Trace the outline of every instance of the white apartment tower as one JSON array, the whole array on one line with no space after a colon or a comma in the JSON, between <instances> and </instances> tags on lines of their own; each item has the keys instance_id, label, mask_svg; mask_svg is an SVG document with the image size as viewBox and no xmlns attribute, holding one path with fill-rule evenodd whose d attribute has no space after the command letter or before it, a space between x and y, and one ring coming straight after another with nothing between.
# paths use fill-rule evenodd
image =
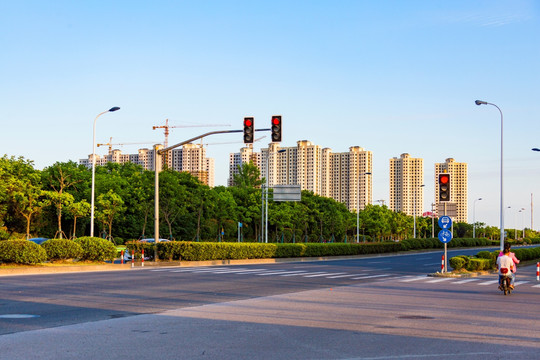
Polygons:
<instances>
[{"instance_id":1,"label":"white apartment tower","mask_svg":"<svg viewBox=\"0 0 540 360\"><path fill-rule=\"evenodd\" d=\"M203 183L211 187L214 187L214 159L206 157L206 149L200 145L191 144L187 144L180 148L170 151L167 160L170 168L176 171L184 171L189 172ZM102 157L96 154L96 166L102 166L109 162L113 162L122 164L129 162L140 165L146 170L154 170L154 149L143 148L138 150L138 154L122 154L120 150L110 150L108 155ZM87 159L80 159L79 163L89 168L92 168L92 154L90 154Z\"/></svg>"},{"instance_id":2,"label":"white apartment tower","mask_svg":"<svg viewBox=\"0 0 540 360\"><path fill-rule=\"evenodd\" d=\"M278 143L271 143L267 149L261 149L261 173L263 177L268 179L269 186L278 185L300 185L302 190L308 190L318 194L320 193L321 175L320 177L321 147L306 140L297 141L297 147L280 148Z\"/></svg>"},{"instance_id":3,"label":"white apartment tower","mask_svg":"<svg viewBox=\"0 0 540 360\"><path fill-rule=\"evenodd\" d=\"M455 162L454 158L447 158L444 163L435 163L435 199L438 209L438 214L439 216L443 215L440 209L443 202L439 202L438 176L442 173L446 173L450 174L450 201L447 202L447 206L451 208L455 208L455 215L453 219L456 222L467 222L468 200L468 173L467 175L468 164Z\"/></svg>"},{"instance_id":4,"label":"white apartment tower","mask_svg":"<svg viewBox=\"0 0 540 360\"><path fill-rule=\"evenodd\" d=\"M227 186L234 186L234 175L239 174L239 168L245 163L253 163L261 172L261 153L253 152L253 146L248 144L247 146L240 149L240 153L231 153L229 156L229 176L227 182ZM262 172L261 175L262 178Z\"/></svg>"},{"instance_id":5,"label":"white apartment tower","mask_svg":"<svg viewBox=\"0 0 540 360\"><path fill-rule=\"evenodd\" d=\"M349 210L365 209L365 205L372 203L372 176L367 174L372 172L372 153L359 146L349 147L349 152L343 153L332 153L328 147L323 150L321 166L322 177L321 181L322 185L321 196L330 197L345 204Z\"/></svg>"},{"instance_id":6,"label":"white apartment tower","mask_svg":"<svg viewBox=\"0 0 540 360\"><path fill-rule=\"evenodd\" d=\"M257 164L261 170L261 176L268 180L269 186L280 185L300 185L302 190L308 190L319 195L332 198L345 204L349 210L362 209L368 204L372 202L372 176L365 174L372 171L372 153L358 146L351 147L347 153L334 153L328 148L323 149L318 145L306 140L297 141L297 146L280 148L279 143L271 143L268 148L261 149L261 153ZM230 154L229 171L229 187L232 183L232 178L239 164L246 161L253 154L244 147L240 153Z\"/></svg>"},{"instance_id":7,"label":"white apartment tower","mask_svg":"<svg viewBox=\"0 0 540 360\"><path fill-rule=\"evenodd\" d=\"M403 153L399 158L395 157L390 160L390 169L389 173L390 179L390 201L389 206L390 210L397 212L402 212L410 216L421 215L423 211L423 174L423 159L419 158L411 158L408 153Z\"/></svg>"}]
</instances>

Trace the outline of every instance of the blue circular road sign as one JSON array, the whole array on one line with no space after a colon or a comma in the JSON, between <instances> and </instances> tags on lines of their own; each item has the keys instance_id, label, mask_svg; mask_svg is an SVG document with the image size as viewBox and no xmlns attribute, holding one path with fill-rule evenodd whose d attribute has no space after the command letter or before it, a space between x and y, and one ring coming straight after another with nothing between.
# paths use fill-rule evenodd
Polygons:
<instances>
[{"instance_id":1,"label":"blue circular road sign","mask_svg":"<svg viewBox=\"0 0 540 360\"><path fill-rule=\"evenodd\" d=\"M438 221L438 225L443 229L447 229L451 227L452 223L452 221L450 217L448 216L441 216Z\"/></svg>"},{"instance_id":2,"label":"blue circular road sign","mask_svg":"<svg viewBox=\"0 0 540 360\"><path fill-rule=\"evenodd\" d=\"M447 243L451 241L452 237L452 233L448 230L446 229L444 229L439 231L438 236L439 240L443 243Z\"/></svg>"}]
</instances>

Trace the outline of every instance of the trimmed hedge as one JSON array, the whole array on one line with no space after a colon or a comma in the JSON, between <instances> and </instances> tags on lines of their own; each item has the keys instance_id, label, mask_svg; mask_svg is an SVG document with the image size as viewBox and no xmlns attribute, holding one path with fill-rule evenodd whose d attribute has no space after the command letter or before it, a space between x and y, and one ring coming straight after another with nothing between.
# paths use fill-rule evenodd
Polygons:
<instances>
[{"instance_id":1,"label":"trimmed hedge","mask_svg":"<svg viewBox=\"0 0 540 360\"><path fill-rule=\"evenodd\" d=\"M460 270L465 268L470 271L477 271L495 269L496 267L496 261L501 250L491 251L479 251L476 256L470 257L463 255L461 255L449 259L450 265L454 270ZM522 261L540 260L540 247L536 247L534 248L530 248L512 249L518 259Z\"/></svg>"},{"instance_id":2,"label":"trimmed hedge","mask_svg":"<svg viewBox=\"0 0 540 360\"><path fill-rule=\"evenodd\" d=\"M101 238L95 237L83 237L73 240L82 247L83 252L82 255L81 260L98 261L114 260L117 255L117 251L115 246L109 241Z\"/></svg>"},{"instance_id":3,"label":"trimmed hedge","mask_svg":"<svg viewBox=\"0 0 540 360\"><path fill-rule=\"evenodd\" d=\"M0 262L6 263L27 264L37 264L47 261L47 256L46 251L39 245L26 240L6 240L4 241L0 241Z\"/></svg>"},{"instance_id":4,"label":"trimmed hedge","mask_svg":"<svg viewBox=\"0 0 540 360\"><path fill-rule=\"evenodd\" d=\"M77 259L83 257L83 249L80 244L72 240L64 239L51 239L46 241L41 245L46 252L48 260L54 260Z\"/></svg>"}]
</instances>

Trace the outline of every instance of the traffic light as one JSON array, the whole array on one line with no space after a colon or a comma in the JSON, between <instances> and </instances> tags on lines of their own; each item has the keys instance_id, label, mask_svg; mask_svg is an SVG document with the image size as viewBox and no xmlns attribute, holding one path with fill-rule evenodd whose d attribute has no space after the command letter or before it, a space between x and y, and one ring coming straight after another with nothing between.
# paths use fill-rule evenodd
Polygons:
<instances>
[{"instance_id":1,"label":"traffic light","mask_svg":"<svg viewBox=\"0 0 540 360\"><path fill-rule=\"evenodd\" d=\"M281 142L282 140L282 116L280 115L274 115L273 117L272 115L271 126L271 138L272 142Z\"/></svg>"},{"instance_id":2,"label":"traffic light","mask_svg":"<svg viewBox=\"0 0 540 360\"><path fill-rule=\"evenodd\" d=\"M254 141L254 118L252 117L245 117L244 120L244 128L243 132L244 136L244 143L253 143Z\"/></svg>"},{"instance_id":3,"label":"traffic light","mask_svg":"<svg viewBox=\"0 0 540 360\"><path fill-rule=\"evenodd\" d=\"M450 201L450 174L444 173L443 174L439 174L438 181L439 179L438 185L439 183L439 202L443 202Z\"/></svg>"}]
</instances>

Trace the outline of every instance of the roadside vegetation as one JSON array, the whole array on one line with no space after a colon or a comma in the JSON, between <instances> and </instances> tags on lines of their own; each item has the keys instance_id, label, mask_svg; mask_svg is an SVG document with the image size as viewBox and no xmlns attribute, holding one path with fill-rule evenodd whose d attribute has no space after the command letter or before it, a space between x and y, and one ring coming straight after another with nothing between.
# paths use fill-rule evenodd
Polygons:
<instances>
[{"instance_id":1,"label":"roadside vegetation","mask_svg":"<svg viewBox=\"0 0 540 360\"><path fill-rule=\"evenodd\" d=\"M72 239L89 234L91 181L91 170L73 162L58 162L42 170L35 169L32 161L3 155L0 159L0 240L40 237L60 239ZM188 241L236 241L238 236L238 223L242 223L241 236L243 242L261 242L261 181L259 171L253 164L244 164L235 178L236 186L209 188L188 173L165 170L160 175L160 235L171 240ZM96 232L98 237L112 239L118 245L137 239L153 237L154 185L154 173L132 163L123 164L110 163L96 167ZM301 202L270 202L268 215L270 243L356 243L356 212L348 211L345 204L303 190ZM413 218L400 212L394 212L383 206L369 204L359 214L359 242L401 241L413 237ZM417 216L417 236L424 239L440 231L437 222L427 217ZM481 223L476 223L477 237L498 240L499 230ZM473 224L454 223L454 240L472 237ZM507 229L509 236L517 235L526 239L540 236L527 228L524 234L521 230Z\"/></svg>"}]
</instances>

